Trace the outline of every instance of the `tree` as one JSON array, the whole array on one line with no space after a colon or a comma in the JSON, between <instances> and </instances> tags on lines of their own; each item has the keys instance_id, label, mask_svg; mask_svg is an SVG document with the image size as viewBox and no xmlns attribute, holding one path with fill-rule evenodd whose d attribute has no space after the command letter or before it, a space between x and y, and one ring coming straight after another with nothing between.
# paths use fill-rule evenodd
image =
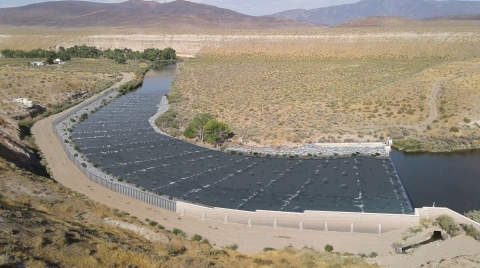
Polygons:
<instances>
[{"instance_id":1,"label":"tree","mask_svg":"<svg viewBox=\"0 0 480 268\"><path fill-rule=\"evenodd\" d=\"M189 138L193 138L198 137L201 142L204 142L205 138L205 132L204 128L206 124L210 121L214 119L214 118L211 114L205 113L206 114L201 114L196 116L189 124L186 129L184 133L185 136Z\"/></svg>"},{"instance_id":2,"label":"tree","mask_svg":"<svg viewBox=\"0 0 480 268\"><path fill-rule=\"evenodd\" d=\"M49 59L48 57L46 61L48 65L49 63L50 65L54 63L54 58L53 57L49 57Z\"/></svg>"},{"instance_id":3,"label":"tree","mask_svg":"<svg viewBox=\"0 0 480 268\"><path fill-rule=\"evenodd\" d=\"M165 48L161 53L161 58L165 60L174 59L176 59L176 52L173 48L167 47L169 48Z\"/></svg>"},{"instance_id":4,"label":"tree","mask_svg":"<svg viewBox=\"0 0 480 268\"><path fill-rule=\"evenodd\" d=\"M205 132L205 140L210 143L217 145L222 143L227 139L231 132L231 129L227 123L216 121L218 120L212 119L214 120L211 120L206 124L204 128Z\"/></svg>"}]
</instances>

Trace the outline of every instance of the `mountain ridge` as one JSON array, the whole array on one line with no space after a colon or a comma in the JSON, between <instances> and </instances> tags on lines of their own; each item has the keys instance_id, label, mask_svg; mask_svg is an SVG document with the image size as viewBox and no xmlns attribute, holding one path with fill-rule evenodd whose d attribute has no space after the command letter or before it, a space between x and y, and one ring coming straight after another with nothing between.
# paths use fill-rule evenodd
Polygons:
<instances>
[{"instance_id":1,"label":"mountain ridge","mask_svg":"<svg viewBox=\"0 0 480 268\"><path fill-rule=\"evenodd\" d=\"M270 15L271 17L289 19L333 26L362 18L383 16L400 17L411 19L419 20L436 17L462 15L471 15L480 13L480 2L472 1L437 1L415 0L363 0L356 3L307 10L301 9L288 10Z\"/></svg>"},{"instance_id":2,"label":"mountain ridge","mask_svg":"<svg viewBox=\"0 0 480 268\"><path fill-rule=\"evenodd\" d=\"M38 3L25 6L0 9L0 25L19 26L41 26L65 28L98 27L152 27L175 28L268 28L312 28L321 26L306 22L302 22L280 18L264 17L254 17L223 8L181 0L164 3L159 3L154 1L130 0L119 3L104 3L81 1L58 1Z\"/></svg>"}]
</instances>

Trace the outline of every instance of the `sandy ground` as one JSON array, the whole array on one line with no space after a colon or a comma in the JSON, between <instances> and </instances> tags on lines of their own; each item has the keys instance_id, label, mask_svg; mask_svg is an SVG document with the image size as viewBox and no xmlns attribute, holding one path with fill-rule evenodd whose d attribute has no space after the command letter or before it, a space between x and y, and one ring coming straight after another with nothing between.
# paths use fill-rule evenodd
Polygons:
<instances>
[{"instance_id":1,"label":"sandy ground","mask_svg":"<svg viewBox=\"0 0 480 268\"><path fill-rule=\"evenodd\" d=\"M387 233L380 236L373 234L357 234L313 231L305 230L301 232L295 229L274 228L254 226L248 229L246 225L232 224L223 225L221 222L205 221L187 216L181 217L176 213L164 210L109 190L88 180L68 158L59 141L53 132L52 121L68 112L68 110L44 119L36 123L31 130L38 146L43 153L47 161L55 180L65 186L86 195L92 200L126 212L143 220L147 218L154 220L168 229L178 228L184 231L190 237L195 234L199 234L208 239L215 246L220 247L228 245L237 244L241 253L257 253L267 247L280 248L290 245L299 248L306 246L321 251L326 244L331 244L336 252L364 253L377 252L379 257L370 260L388 267L415 267L430 261L439 261L445 258L450 259L460 255L480 254L480 244L471 238L462 236L436 244L427 245L418 249L411 255L396 255L390 244L401 240L403 230ZM128 81L132 78L132 74L125 74L122 80L117 85Z\"/></svg>"}]
</instances>

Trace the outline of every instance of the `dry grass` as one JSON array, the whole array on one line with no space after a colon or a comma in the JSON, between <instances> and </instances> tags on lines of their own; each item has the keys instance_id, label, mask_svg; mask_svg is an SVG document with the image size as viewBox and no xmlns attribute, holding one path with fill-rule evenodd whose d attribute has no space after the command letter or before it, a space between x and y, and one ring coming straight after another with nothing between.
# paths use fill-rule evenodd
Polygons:
<instances>
[{"instance_id":1,"label":"dry grass","mask_svg":"<svg viewBox=\"0 0 480 268\"><path fill-rule=\"evenodd\" d=\"M480 120L478 109L478 81L480 74L475 68L480 67L479 48L474 44L480 37L478 29L463 31L448 31L438 30L427 32L419 31L354 30L350 29L323 36L310 36L294 40L287 38L283 40L233 41L220 46L212 46L204 48L197 59L186 62L181 73L175 80L171 93L181 96L182 101L172 104L172 108L179 111L181 128L197 113L209 112L231 125L235 134L233 143L244 146L293 147L312 142L379 141L389 136L395 139L423 139L430 136L446 138L465 137L471 141L467 146L477 146L473 135L480 135L480 129L471 128L464 131L463 119ZM428 126L432 87L437 82L447 78L453 79L445 83L437 95L437 109L444 109L451 120ZM459 127L461 132L455 133L450 131L450 127Z\"/></svg>"},{"instance_id":2,"label":"dry grass","mask_svg":"<svg viewBox=\"0 0 480 268\"><path fill-rule=\"evenodd\" d=\"M14 116L22 106L11 102L15 98L26 98L43 107L49 108L60 103L66 103L73 100L73 95L80 92L89 93L97 92L106 88L116 81L114 73L118 75L118 73L138 69L139 63L131 62L125 65L117 64L109 60L81 59L75 59L66 63L65 65L59 65L40 67L33 67L29 66L29 62L43 59L4 59L0 59L0 100L1 98L0 108Z\"/></svg>"},{"instance_id":3,"label":"dry grass","mask_svg":"<svg viewBox=\"0 0 480 268\"><path fill-rule=\"evenodd\" d=\"M213 248L208 244L186 240L160 228L151 226L134 218L123 212L110 209L98 203L88 200L82 195L65 188L52 181L13 167L7 162L0 158L0 219L1 223L0 238L0 266L57 267L313 267L327 267L334 264L340 267L369 267L364 259L357 256L346 256L341 254L319 253L307 248L299 250L290 247L277 251L270 251L251 256L242 254L234 250ZM106 217L129 226L136 226L136 230L144 229L164 237L163 242L150 241L127 229L123 229L104 223Z\"/></svg>"}]
</instances>

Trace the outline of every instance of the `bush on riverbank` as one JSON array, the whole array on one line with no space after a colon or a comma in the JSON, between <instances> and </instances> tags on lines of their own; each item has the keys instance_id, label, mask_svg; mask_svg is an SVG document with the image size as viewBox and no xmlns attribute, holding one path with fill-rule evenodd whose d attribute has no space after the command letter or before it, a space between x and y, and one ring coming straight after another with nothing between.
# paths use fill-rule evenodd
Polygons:
<instances>
[{"instance_id":1,"label":"bush on riverbank","mask_svg":"<svg viewBox=\"0 0 480 268\"><path fill-rule=\"evenodd\" d=\"M466 235L473 237L475 239L480 242L480 231L473 225L461 224L461 226L466 233Z\"/></svg>"},{"instance_id":2,"label":"bush on riverbank","mask_svg":"<svg viewBox=\"0 0 480 268\"><path fill-rule=\"evenodd\" d=\"M445 215L440 215L436 220L437 224L451 236L453 237L458 235L459 233L460 235L460 228L453 218L451 216Z\"/></svg>"},{"instance_id":3,"label":"bush on riverbank","mask_svg":"<svg viewBox=\"0 0 480 268\"><path fill-rule=\"evenodd\" d=\"M476 149L480 149L480 138L473 134L469 136L464 136L447 138L443 138L407 139L394 139L393 142L392 147L396 149L408 152L447 152L465 150Z\"/></svg>"},{"instance_id":4,"label":"bush on riverbank","mask_svg":"<svg viewBox=\"0 0 480 268\"><path fill-rule=\"evenodd\" d=\"M178 112L172 109L170 109L160 116L155 120L155 124L162 129L168 128L177 129L179 128L177 120Z\"/></svg>"},{"instance_id":5,"label":"bush on riverbank","mask_svg":"<svg viewBox=\"0 0 480 268\"><path fill-rule=\"evenodd\" d=\"M465 216L476 222L480 223L480 211L475 210L465 213Z\"/></svg>"}]
</instances>

